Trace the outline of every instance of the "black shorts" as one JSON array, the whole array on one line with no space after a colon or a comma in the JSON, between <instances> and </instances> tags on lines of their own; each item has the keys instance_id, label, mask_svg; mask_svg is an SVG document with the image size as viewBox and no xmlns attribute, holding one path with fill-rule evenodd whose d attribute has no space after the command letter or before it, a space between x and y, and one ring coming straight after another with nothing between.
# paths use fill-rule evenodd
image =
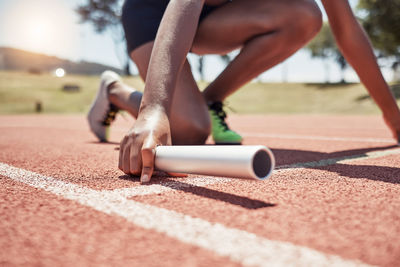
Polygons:
<instances>
[{"instance_id":1,"label":"black shorts","mask_svg":"<svg viewBox=\"0 0 400 267\"><path fill-rule=\"evenodd\" d=\"M128 52L131 53L136 48L150 41L154 41L162 18L169 1L170 0L125 0L122 11L122 22L125 34ZM213 6L209 6L205 5L200 16L200 21L213 11L217 7Z\"/></svg>"}]
</instances>

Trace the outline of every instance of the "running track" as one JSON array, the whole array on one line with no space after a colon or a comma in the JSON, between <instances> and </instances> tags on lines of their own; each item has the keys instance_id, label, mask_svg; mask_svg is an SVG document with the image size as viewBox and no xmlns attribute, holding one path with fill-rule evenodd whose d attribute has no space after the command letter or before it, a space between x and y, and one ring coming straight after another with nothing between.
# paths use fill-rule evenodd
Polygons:
<instances>
[{"instance_id":1,"label":"running track","mask_svg":"<svg viewBox=\"0 0 400 267\"><path fill-rule=\"evenodd\" d=\"M132 122L119 117L113 128L111 144L98 144L88 131L85 119L81 116L32 115L28 116L0 116L0 266L250 266L400 266L400 148L396 147L380 117L286 116L234 116L230 118L230 125L245 135L245 144L260 144L269 146L275 153L278 168L269 180L262 182L190 175L186 178L154 177L150 185L140 185L138 179L124 175L117 168L119 141Z\"/></svg>"}]
</instances>

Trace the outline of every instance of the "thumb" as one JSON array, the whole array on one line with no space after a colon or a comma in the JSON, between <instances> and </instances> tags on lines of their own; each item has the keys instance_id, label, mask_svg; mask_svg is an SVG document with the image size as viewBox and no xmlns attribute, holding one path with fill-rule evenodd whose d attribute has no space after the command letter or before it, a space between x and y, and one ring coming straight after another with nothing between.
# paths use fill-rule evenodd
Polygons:
<instances>
[{"instance_id":1,"label":"thumb","mask_svg":"<svg viewBox=\"0 0 400 267\"><path fill-rule=\"evenodd\" d=\"M141 183L146 183L150 181L152 175L154 170L155 153L156 143L151 139L147 141L146 141L142 148L141 152L142 160L142 168L141 177L140 179Z\"/></svg>"}]
</instances>

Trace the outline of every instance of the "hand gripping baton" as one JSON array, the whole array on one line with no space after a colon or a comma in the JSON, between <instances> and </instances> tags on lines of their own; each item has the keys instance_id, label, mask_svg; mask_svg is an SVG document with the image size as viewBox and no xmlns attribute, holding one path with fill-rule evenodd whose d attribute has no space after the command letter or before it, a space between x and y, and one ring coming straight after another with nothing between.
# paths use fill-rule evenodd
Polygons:
<instances>
[{"instance_id":1,"label":"hand gripping baton","mask_svg":"<svg viewBox=\"0 0 400 267\"><path fill-rule=\"evenodd\" d=\"M195 174L211 176L217 176L261 180L267 179L271 174L275 166L275 159L271 150L264 146L223 146L203 145L201 146L160 146L156 148L155 167L157 170L169 172Z\"/></svg>"}]
</instances>

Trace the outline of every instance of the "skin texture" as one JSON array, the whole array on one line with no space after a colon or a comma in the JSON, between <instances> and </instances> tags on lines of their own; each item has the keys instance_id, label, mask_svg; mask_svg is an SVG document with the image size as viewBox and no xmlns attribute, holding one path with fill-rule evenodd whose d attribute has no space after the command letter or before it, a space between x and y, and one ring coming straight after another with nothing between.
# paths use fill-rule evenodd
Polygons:
<instances>
[{"instance_id":1,"label":"skin texture","mask_svg":"<svg viewBox=\"0 0 400 267\"><path fill-rule=\"evenodd\" d=\"M217 1L171 0L162 20L158 34L155 41L143 45L132 51L131 58L137 64L141 77L146 81L144 95L129 96L135 91L118 82L110 88L110 99L114 104L120 100L119 106L125 107L138 120L121 142L119 168L127 174L141 175L141 182L149 182L154 169L155 147L159 145L176 144L203 144L210 132L210 123L205 101L221 101L261 73L284 60L308 42L320 29L322 22L320 11L313 0L254 0L250 2L245 0L235 0L231 3ZM325 0L323 2L339 46L347 60L355 69L368 90L383 112L384 118L396 139L400 137L400 113L393 97L380 71L368 39L353 15L347 0ZM197 54L223 54L241 47L241 52L213 82L206 89L202 96L193 78L186 56L190 49ZM198 18L204 3L221 5L197 26Z\"/></svg>"},{"instance_id":2,"label":"skin texture","mask_svg":"<svg viewBox=\"0 0 400 267\"><path fill-rule=\"evenodd\" d=\"M145 90L142 100L138 117L134 126L122 141L119 168L126 173L137 174L141 171L141 182L149 182L154 169L155 147L158 145L165 145L170 144L170 136L168 115L170 114L170 109L175 88L177 83L178 75L181 71L190 48L195 34L197 24L204 1L186 0L173 0L169 4L164 14L154 46L152 55L148 69Z\"/></svg>"}]
</instances>

